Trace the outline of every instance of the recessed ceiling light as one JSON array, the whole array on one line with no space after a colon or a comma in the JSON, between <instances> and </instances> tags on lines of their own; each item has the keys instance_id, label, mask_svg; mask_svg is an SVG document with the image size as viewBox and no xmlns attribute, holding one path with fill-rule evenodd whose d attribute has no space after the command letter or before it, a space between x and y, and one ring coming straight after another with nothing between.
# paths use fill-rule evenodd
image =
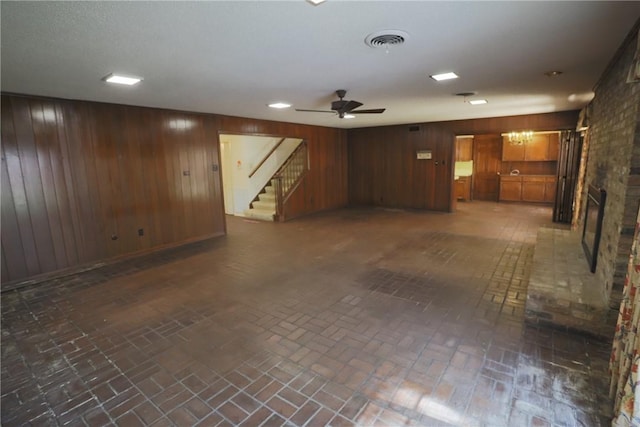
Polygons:
<instances>
[{"instance_id":1,"label":"recessed ceiling light","mask_svg":"<svg viewBox=\"0 0 640 427\"><path fill-rule=\"evenodd\" d=\"M475 99L477 100L473 100L467 101L472 105L481 105L486 104L489 102L485 99Z\"/></svg>"},{"instance_id":2,"label":"recessed ceiling light","mask_svg":"<svg viewBox=\"0 0 640 427\"><path fill-rule=\"evenodd\" d=\"M588 103L595 98L595 94L592 90L587 92L579 93L575 93L568 96L568 101L571 102Z\"/></svg>"},{"instance_id":3,"label":"recessed ceiling light","mask_svg":"<svg viewBox=\"0 0 640 427\"><path fill-rule=\"evenodd\" d=\"M310 3L315 6L316 6L325 2L327 0L306 0Z\"/></svg>"},{"instance_id":4,"label":"recessed ceiling light","mask_svg":"<svg viewBox=\"0 0 640 427\"><path fill-rule=\"evenodd\" d=\"M345 119L352 119L356 117L355 115L351 114L346 114L342 117Z\"/></svg>"},{"instance_id":5,"label":"recessed ceiling light","mask_svg":"<svg viewBox=\"0 0 640 427\"><path fill-rule=\"evenodd\" d=\"M136 77L119 75L114 73L111 73L103 78L103 80L109 83L121 84L126 85L134 85L140 82L143 78Z\"/></svg>"},{"instance_id":6,"label":"recessed ceiling light","mask_svg":"<svg viewBox=\"0 0 640 427\"><path fill-rule=\"evenodd\" d=\"M433 79L437 81L441 81L445 80L454 79L460 77L453 72L447 72L445 73L437 74L429 76Z\"/></svg>"},{"instance_id":7,"label":"recessed ceiling light","mask_svg":"<svg viewBox=\"0 0 640 427\"><path fill-rule=\"evenodd\" d=\"M269 104L267 105L271 108L280 109L285 109L291 107L291 104L281 102L278 102Z\"/></svg>"}]
</instances>

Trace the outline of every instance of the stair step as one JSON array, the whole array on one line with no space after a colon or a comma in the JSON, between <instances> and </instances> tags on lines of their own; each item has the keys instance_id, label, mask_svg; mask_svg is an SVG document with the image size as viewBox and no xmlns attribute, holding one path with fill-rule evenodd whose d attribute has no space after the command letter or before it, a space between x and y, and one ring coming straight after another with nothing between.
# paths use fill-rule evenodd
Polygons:
<instances>
[{"instance_id":1,"label":"stair step","mask_svg":"<svg viewBox=\"0 0 640 427\"><path fill-rule=\"evenodd\" d=\"M259 201L270 202L274 203L275 205L275 193L262 193L258 195Z\"/></svg>"},{"instance_id":2,"label":"stair step","mask_svg":"<svg viewBox=\"0 0 640 427\"><path fill-rule=\"evenodd\" d=\"M275 212L276 204L275 206L275 201L264 201L261 200L257 201L253 201L252 205L254 209L271 210Z\"/></svg>"},{"instance_id":3,"label":"stair step","mask_svg":"<svg viewBox=\"0 0 640 427\"><path fill-rule=\"evenodd\" d=\"M257 209L249 209L244 212L245 216L251 218L265 221L269 221L274 222L275 210L265 209Z\"/></svg>"}]
</instances>

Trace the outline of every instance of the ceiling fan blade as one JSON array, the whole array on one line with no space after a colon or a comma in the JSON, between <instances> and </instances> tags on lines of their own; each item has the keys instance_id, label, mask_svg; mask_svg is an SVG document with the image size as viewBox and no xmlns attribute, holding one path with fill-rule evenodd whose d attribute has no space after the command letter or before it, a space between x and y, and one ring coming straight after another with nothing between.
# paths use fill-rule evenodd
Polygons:
<instances>
[{"instance_id":1,"label":"ceiling fan blade","mask_svg":"<svg viewBox=\"0 0 640 427\"><path fill-rule=\"evenodd\" d=\"M363 105L363 104L357 101L350 100L338 111L345 113L351 112L354 109L359 107Z\"/></svg>"},{"instance_id":2,"label":"ceiling fan blade","mask_svg":"<svg viewBox=\"0 0 640 427\"><path fill-rule=\"evenodd\" d=\"M335 111L342 111L344 107L348 104L349 101L344 100L340 99L342 100L333 101L331 104L331 109Z\"/></svg>"},{"instance_id":3,"label":"ceiling fan blade","mask_svg":"<svg viewBox=\"0 0 640 427\"><path fill-rule=\"evenodd\" d=\"M357 110L353 110L348 113L352 114L379 114L384 112L385 110L385 108L381 108L377 109L371 109Z\"/></svg>"},{"instance_id":4,"label":"ceiling fan blade","mask_svg":"<svg viewBox=\"0 0 640 427\"><path fill-rule=\"evenodd\" d=\"M335 114L335 111L324 110L306 109L295 109L295 111L304 112L318 112L327 113L331 113Z\"/></svg>"}]
</instances>

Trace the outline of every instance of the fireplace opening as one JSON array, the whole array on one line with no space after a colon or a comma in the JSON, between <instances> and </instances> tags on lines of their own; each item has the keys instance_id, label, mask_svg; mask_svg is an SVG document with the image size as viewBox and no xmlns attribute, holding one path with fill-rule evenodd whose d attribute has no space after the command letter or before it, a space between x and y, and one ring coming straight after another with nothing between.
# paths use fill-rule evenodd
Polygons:
<instances>
[{"instance_id":1,"label":"fireplace opening","mask_svg":"<svg viewBox=\"0 0 640 427\"><path fill-rule=\"evenodd\" d=\"M595 273L596 269L599 243L600 241L606 196L606 190L589 185L582 238L582 246L592 273Z\"/></svg>"}]
</instances>

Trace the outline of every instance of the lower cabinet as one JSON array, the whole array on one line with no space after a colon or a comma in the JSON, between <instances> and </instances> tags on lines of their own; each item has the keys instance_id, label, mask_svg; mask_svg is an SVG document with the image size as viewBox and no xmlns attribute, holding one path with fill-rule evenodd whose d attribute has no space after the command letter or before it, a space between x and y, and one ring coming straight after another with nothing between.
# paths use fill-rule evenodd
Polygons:
<instances>
[{"instance_id":1,"label":"lower cabinet","mask_svg":"<svg viewBox=\"0 0 640 427\"><path fill-rule=\"evenodd\" d=\"M556 180L556 176L528 176L502 176L500 180L500 201L516 201L542 203L553 203L555 198Z\"/></svg>"},{"instance_id":2,"label":"lower cabinet","mask_svg":"<svg viewBox=\"0 0 640 427\"><path fill-rule=\"evenodd\" d=\"M545 177L532 177L522 176L522 201L529 202L545 202Z\"/></svg>"},{"instance_id":3,"label":"lower cabinet","mask_svg":"<svg viewBox=\"0 0 640 427\"><path fill-rule=\"evenodd\" d=\"M471 177L461 176L455 180L455 189L456 199L463 200L467 201L471 199Z\"/></svg>"},{"instance_id":4,"label":"lower cabinet","mask_svg":"<svg viewBox=\"0 0 640 427\"><path fill-rule=\"evenodd\" d=\"M500 189L499 200L504 201L522 201L522 181L521 177L517 176L502 176L500 179Z\"/></svg>"}]
</instances>

